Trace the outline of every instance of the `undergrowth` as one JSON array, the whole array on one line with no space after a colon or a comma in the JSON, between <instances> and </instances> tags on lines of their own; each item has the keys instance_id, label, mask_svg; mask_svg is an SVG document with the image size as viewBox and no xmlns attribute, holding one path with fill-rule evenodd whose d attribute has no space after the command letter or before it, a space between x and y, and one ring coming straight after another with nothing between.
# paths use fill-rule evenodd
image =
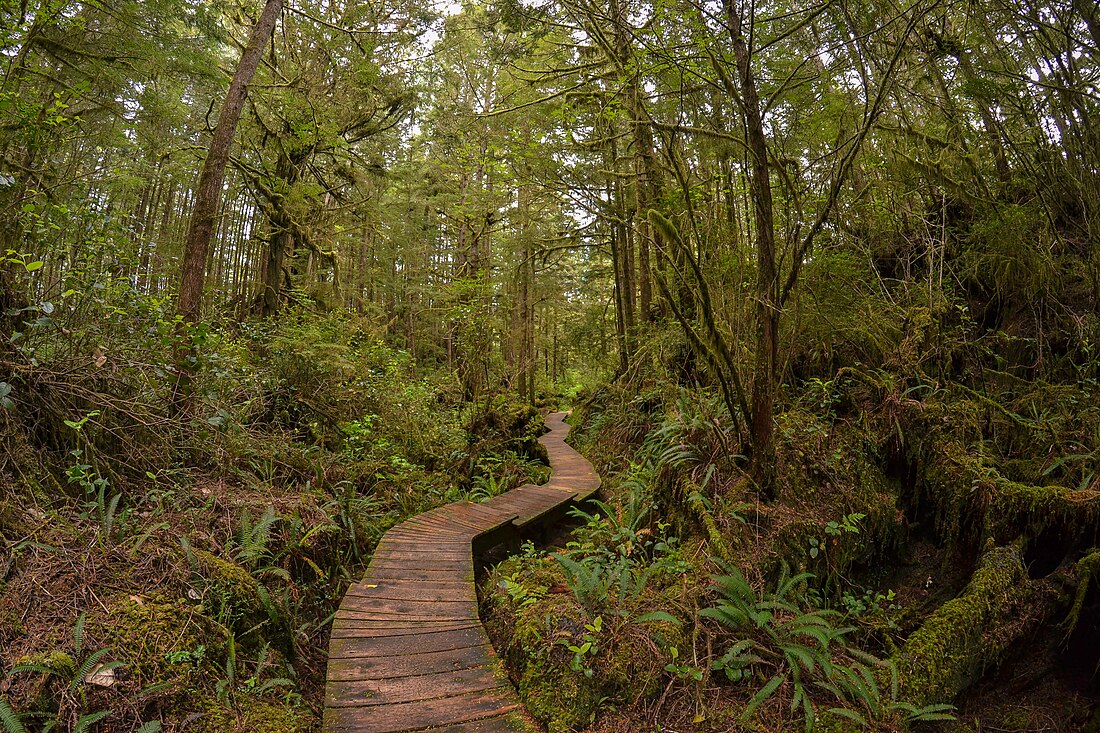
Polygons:
<instances>
[{"instance_id":1,"label":"undergrowth","mask_svg":"<svg viewBox=\"0 0 1100 733\"><path fill-rule=\"evenodd\" d=\"M321 709L329 622L349 581L361 574L380 535L400 519L449 501L483 498L544 474L534 442L541 424L535 409L498 396L466 404L451 374L418 366L368 319L294 311L273 322L204 331L192 412L181 420L165 413L172 323L148 309L97 328L112 368L53 345L67 339L59 330L33 335L35 362L14 371L0 417L0 719L6 731L267 731L283 733L315 729ZM122 333L134 330L161 335L136 345ZM40 400L43 384L64 392ZM158 434L148 440L139 424Z\"/></svg>"}]
</instances>

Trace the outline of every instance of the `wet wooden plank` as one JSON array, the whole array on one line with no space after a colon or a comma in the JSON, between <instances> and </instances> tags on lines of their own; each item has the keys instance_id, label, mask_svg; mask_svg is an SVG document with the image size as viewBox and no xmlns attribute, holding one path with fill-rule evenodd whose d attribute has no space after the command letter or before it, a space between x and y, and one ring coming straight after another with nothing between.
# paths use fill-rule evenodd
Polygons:
<instances>
[{"instance_id":1,"label":"wet wooden plank","mask_svg":"<svg viewBox=\"0 0 1100 733\"><path fill-rule=\"evenodd\" d=\"M327 679L331 682L355 680L388 679L405 676L411 676L485 666L495 659L495 654L488 643L482 646L425 653L415 653L394 657L366 657L330 660Z\"/></svg>"},{"instance_id":2,"label":"wet wooden plank","mask_svg":"<svg viewBox=\"0 0 1100 733\"><path fill-rule=\"evenodd\" d=\"M356 584L349 588L346 595L356 597L393 600L412 599L423 601L454 602L476 600L475 590L467 583L457 583L444 585L427 581L420 583L386 579L376 579L377 582Z\"/></svg>"},{"instance_id":3,"label":"wet wooden plank","mask_svg":"<svg viewBox=\"0 0 1100 733\"><path fill-rule=\"evenodd\" d=\"M518 714L506 714L500 716L471 721L430 729L430 733L516 733L520 731L530 731L534 733L537 729L520 720Z\"/></svg>"},{"instance_id":4,"label":"wet wooden plank","mask_svg":"<svg viewBox=\"0 0 1100 733\"><path fill-rule=\"evenodd\" d=\"M402 626L378 626L380 622L367 619L344 618L338 617L333 621L331 633L335 636L346 631L353 631L356 638L369 638L393 636L414 636L428 632L445 631L475 628L481 625L479 620L451 621L443 623L422 623L409 625L409 622L401 622Z\"/></svg>"},{"instance_id":5,"label":"wet wooden plank","mask_svg":"<svg viewBox=\"0 0 1100 733\"><path fill-rule=\"evenodd\" d=\"M463 693L496 690L509 684L491 667L473 667L460 670L450 670L446 672L378 680L364 680L333 683L326 691L326 704L333 707L352 707L390 704L443 697L448 697Z\"/></svg>"},{"instance_id":6,"label":"wet wooden plank","mask_svg":"<svg viewBox=\"0 0 1100 733\"><path fill-rule=\"evenodd\" d=\"M419 653L426 653L468 648L487 644L488 640L484 630L479 626L469 628L443 631L426 632L413 636L364 638L357 636L347 637L339 636L334 632L330 641L329 652L329 659L342 659L374 657L398 657L414 650Z\"/></svg>"},{"instance_id":7,"label":"wet wooden plank","mask_svg":"<svg viewBox=\"0 0 1100 733\"><path fill-rule=\"evenodd\" d=\"M434 726L444 726L501 714L518 709L519 705L512 693L493 691L475 691L450 697L378 706L349 707L329 707L325 709L324 729L333 733L395 733L420 730Z\"/></svg>"},{"instance_id":8,"label":"wet wooden plank","mask_svg":"<svg viewBox=\"0 0 1100 733\"><path fill-rule=\"evenodd\" d=\"M429 570L453 572L460 573L468 569L472 571L473 565L472 556L461 560L447 559L434 560L429 556L425 555L424 557L412 558L392 558L380 557L370 563L367 572L372 574L377 570Z\"/></svg>"}]
</instances>

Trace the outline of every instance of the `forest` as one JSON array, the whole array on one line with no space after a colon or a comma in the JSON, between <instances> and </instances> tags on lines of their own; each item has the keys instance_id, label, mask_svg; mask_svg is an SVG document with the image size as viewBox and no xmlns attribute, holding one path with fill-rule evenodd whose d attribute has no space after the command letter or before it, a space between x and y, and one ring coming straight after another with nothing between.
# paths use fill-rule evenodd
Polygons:
<instances>
[{"instance_id":1,"label":"forest","mask_svg":"<svg viewBox=\"0 0 1100 733\"><path fill-rule=\"evenodd\" d=\"M552 733L1100 731L1100 16L1094 0L406 0L0 0L0 730L4 733L330 733L322 724L330 634L339 603L391 526L454 501L477 504L550 474L539 440L546 412L571 409L572 443L600 473L601 493L556 525L478 558L479 615L534 730Z\"/></svg>"}]
</instances>

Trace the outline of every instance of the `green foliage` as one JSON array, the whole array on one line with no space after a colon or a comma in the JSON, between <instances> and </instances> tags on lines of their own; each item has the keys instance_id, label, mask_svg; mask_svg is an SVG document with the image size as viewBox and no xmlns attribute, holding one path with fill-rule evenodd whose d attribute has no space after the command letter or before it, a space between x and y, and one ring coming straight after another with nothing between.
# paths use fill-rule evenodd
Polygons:
<instances>
[{"instance_id":1,"label":"green foliage","mask_svg":"<svg viewBox=\"0 0 1100 733\"><path fill-rule=\"evenodd\" d=\"M20 716L13 710L3 698L0 698L0 725L3 725L4 733L25 733L25 729Z\"/></svg>"},{"instance_id":2,"label":"green foliage","mask_svg":"<svg viewBox=\"0 0 1100 733\"><path fill-rule=\"evenodd\" d=\"M813 731L820 720L831 715L870 728L898 713L912 719L945 719L949 706L918 708L898 700L897 670L892 663L881 661L851 645L847 638L855 629L835 625L841 615L835 611L811 608L806 597L807 584L813 577L807 573L789 575L784 568L773 591L756 592L738 568L727 566L723 575L712 577L720 602L699 612L700 617L715 621L736 635L734 642L709 664L712 670L721 671L728 681L755 689L739 717L746 722L782 689L790 692L789 709L801 716L805 731ZM884 695L879 683L887 675L890 681L889 693ZM832 705L820 713L822 701Z\"/></svg>"},{"instance_id":3,"label":"green foliage","mask_svg":"<svg viewBox=\"0 0 1100 733\"><path fill-rule=\"evenodd\" d=\"M678 539L667 535L668 525L661 522L649 524L652 508L639 494L631 494L628 504L618 509L598 500L591 501L597 511L590 513L578 508L571 510L572 515L586 523L574 533L575 539L568 542L564 552L553 555L565 573L568 583L579 603L592 615L607 610L609 602L613 600L619 614L629 614L641 601L651 577L674 576L687 569L677 547Z\"/></svg>"},{"instance_id":4,"label":"green foliage","mask_svg":"<svg viewBox=\"0 0 1100 733\"><path fill-rule=\"evenodd\" d=\"M85 629L87 618L86 613L81 613L72 628L71 653L60 651L16 661L9 672L11 676L25 674L40 674L49 686L52 681L58 683L48 687L52 695L46 702L48 709L33 713L37 717L45 717L52 721L46 725L51 728L59 724L69 712L65 706L75 700L75 711L78 716L73 730L87 731L91 725L110 714L111 710L85 711L88 704L87 686L91 675L109 674L126 665L119 661L102 661L112 652L108 647L85 654Z\"/></svg>"}]
</instances>

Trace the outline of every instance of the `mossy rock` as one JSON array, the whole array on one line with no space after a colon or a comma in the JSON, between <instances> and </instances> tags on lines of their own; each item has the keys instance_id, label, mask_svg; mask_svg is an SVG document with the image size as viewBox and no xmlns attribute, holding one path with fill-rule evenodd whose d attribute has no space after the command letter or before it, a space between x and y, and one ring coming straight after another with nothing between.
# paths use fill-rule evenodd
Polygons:
<instances>
[{"instance_id":1,"label":"mossy rock","mask_svg":"<svg viewBox=\"0 0 1100 733\"><path fill-rule=\"evenodd\" d=\"M519 696L532 716L546 725L550 733L563 733L586 726L591 720L604 696L601 692L601 683L560 664L550 664L543 666L537 663L530 663L525 668L519 682Z\"/></svg>"},{"instance_id":2,"label":"mossy rock","mask_svg":"<svg viewBox=\"0 0 1100 733\"><path fill-rule=\"evenodd\" d=\"M1019 554L1010 547L988 549L963 593L940 608L907 640L895 659L899 674L901 698L918 705L950 701L983 673L985 669L998 663L1014 638L996 634L998 628L1014 610L1031 595L1031 587Z\"/></svg>"},{"instance_id":3,"label":"mossy rock","mask_svg":"<svg viewBox=\"0 0 1100 733\"><path fill-rule=\"evenodd\" d=\"M197 666L204 660L222 661L228 634L226 629L201 613L195 605L162 594L142 598L131 596L119 599L110 605L107 615L97 623L97 636L104 638L113 649L116 657L126 662L129 672L140 687L169 681L184 685L190 681ZM171 662L174 652L194 655L186 662Z\"/></svg>"},{"instance_id":4,"label":"mossy rock","mask_svg":"<svg viewBox=\"0 0 1100 733\"><path fill-rule=\"evenodd\" d=\"M206 551L195 549L193 553L199 573L215 588L222 592L225 597L235 608L249 612L257 612L262 610L263 606L257 582L246 568L234 562L226 560Z\"/></svg>"},{"instance_id":5,"label":"mossy rock","mask_svg":"<svg viewBox=\"0 0 1100 733\"><path fill-rule=\"evenodd\" d=\"M488 624L506 638L501 649L517 680L520 697L532 715L554 733L582 728L590 722L602 702L608 699L632 702L658 694L664 681L664 666L670 658L669 647L687 648L683 629L672 622L660 621L639 624L623 621L622 617L610 612L602 616L602 630L596 633L598 649L584 660L585 670L573 669L574 656L568 645L581 646L592 619L571 593L555 592L566 585L560 565L550 558L525 559L513 558L500 565L491 578Z\"/></svg>"}]
</instances>

